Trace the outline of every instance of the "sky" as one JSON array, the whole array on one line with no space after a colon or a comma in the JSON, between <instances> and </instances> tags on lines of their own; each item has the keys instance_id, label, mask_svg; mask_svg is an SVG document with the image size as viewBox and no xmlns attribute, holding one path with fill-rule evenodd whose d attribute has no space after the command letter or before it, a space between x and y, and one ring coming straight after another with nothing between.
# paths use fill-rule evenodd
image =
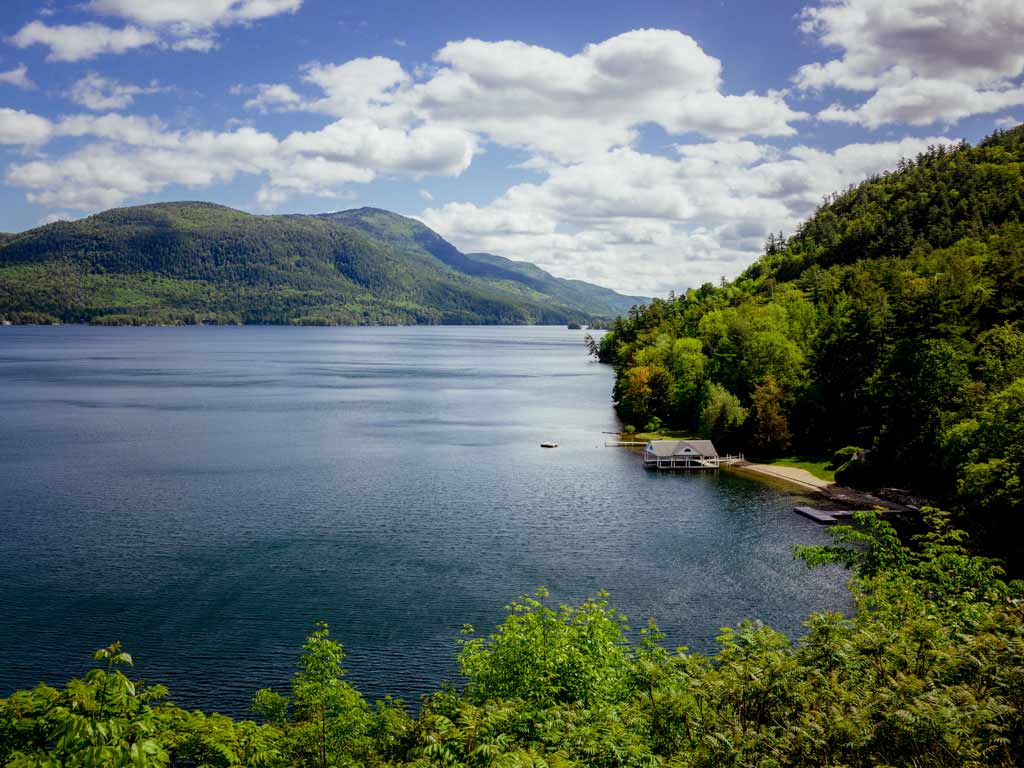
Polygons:
<instances>
[{"instance_id":1,"label":"sky","mask_svg":"<svg viewBox=\"0 0 1024 768\"><path fill-rule=\"evenodd\" d=\"M522 1L510 3L311 0L4 0L0 37L0 231L18 231L119 206L183 199L215 202L255 213L315 213L370 205L418 218L466 252L485 251L535 263L553 273L648 297L734 277L759 256L768 233L791 233L829 194L890 168L935 143L974 141L1024 118L1024 3L1016 0L860 0L664 2Z\"/></svg>"}]
</instances>

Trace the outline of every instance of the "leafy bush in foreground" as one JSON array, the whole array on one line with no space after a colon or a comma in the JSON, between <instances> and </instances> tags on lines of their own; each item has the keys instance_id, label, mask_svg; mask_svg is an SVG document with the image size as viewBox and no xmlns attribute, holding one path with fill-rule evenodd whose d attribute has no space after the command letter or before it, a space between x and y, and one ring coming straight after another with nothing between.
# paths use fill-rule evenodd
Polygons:
<instances>
[{"instance_id":1,"label":"leafy bush in foreground","mask_svg":"<svg viewBox=\"0 0 1024 768\"><path fill-rule=\"evenodd\" d=\"M254 699L264 724L187 711L159 701L167 691L134 683L118 669L132 661L116 644L96 654L105 665L58 690L44 685L0 699L0 761L9 766L36 766L559 766L1017 766L1024 752L1024 584L1004 581L996 561L969 555L944 513L929 511L929 531L904 547L889 524L866 512L835 532L835 546L804 548L799 554L810 565L837 562L853 569L854 617L831 613L811 615L805 636L795 641L755 621L722 631L718 653L707 656L664 647L655 624L634 635L602 596L576 607L550 605L543 590L509 606L509 616L493 635L463 639L459 662L468 682L463 692L447 689L425 698L417 718L391 700L371 708L342 678L343 650L321 623L306 642L290 698L264 689Z\"/></svg>"}]
</instances>

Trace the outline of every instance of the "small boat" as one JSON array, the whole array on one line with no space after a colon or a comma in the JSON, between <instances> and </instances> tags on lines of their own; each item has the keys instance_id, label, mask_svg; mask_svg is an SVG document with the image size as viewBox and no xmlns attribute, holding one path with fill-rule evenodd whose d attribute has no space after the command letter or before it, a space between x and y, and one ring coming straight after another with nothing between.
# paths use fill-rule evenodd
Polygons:
<instances>
[{"instance_id":1,"label":"small boat","mask_svg":"<svg viewBox=\"0 0 1024 768\"><path fill-rule=\"evenodd\" d=\"M555 448L559 447L559 443L546 442L545 443L541 443L541 447L544 448Z\"/></svg>"}]
</instances>

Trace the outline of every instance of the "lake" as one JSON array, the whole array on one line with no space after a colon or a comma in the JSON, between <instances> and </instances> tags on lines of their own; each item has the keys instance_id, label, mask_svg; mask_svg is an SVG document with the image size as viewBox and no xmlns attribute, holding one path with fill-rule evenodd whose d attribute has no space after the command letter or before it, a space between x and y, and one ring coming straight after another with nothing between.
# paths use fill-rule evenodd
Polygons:
<instances>
[{"instance_id":1,"label":"lake","mask_svg":"<svg viewBox=\"0 0 1024 768\"><path fill-rule=\"evenodd\" d=\"M582 332L550 327L246 328L0 327L0 696L42 680L57 685L87 669L93 650L119 639L136 660L136 674L169 686L176 704L243 715L255 688L286 687L306 633L322 618L346 647L349 678L371 700L389 693L413 701L446 679L457 682L456 639L464 622L490 631L510 600L544 584L558 601L577 602L603 588L638 628L655 617L671 643L711 651L720 628L753 617L795 636L810 611L850 607L841 570L810 570L792 558L793 545L827 542L825 530L791 512L801 496L728 473L669 475L646 471L637 452L602 445L618 424L611 403L612 370L587 359Z\"/></svg>"}]
</instances>

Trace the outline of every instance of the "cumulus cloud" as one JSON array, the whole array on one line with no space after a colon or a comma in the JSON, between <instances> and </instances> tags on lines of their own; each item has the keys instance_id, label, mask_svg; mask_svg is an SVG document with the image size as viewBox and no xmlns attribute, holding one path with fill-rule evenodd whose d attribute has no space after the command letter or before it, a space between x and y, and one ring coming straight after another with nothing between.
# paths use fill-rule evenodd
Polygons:
<instances>
[{"instance_id":1,"label":"cumulus cloud","mask_svg":"<svg viewBox=\"0 0 1024 768\"><path fill-rule=\"evenodd\" d=\"M64 137L86 142L73 151L57 158L43 156L9 166L6 183L25 189L29 201L65 209L88 210L109 207L157 193L173 183L196 188L229 181L242 174L264 177L265 182L257 200L263 205L283 203L291 193L336 196L338 185L370 182L379 174L420 176L458 174L470 163L474 150L474 138L452 127L421 126L407 130L382 128L367 120L342 119L318 131L291 133L282 140L246 125L227 132L171 130L158 119L112 113L102 115L78 114L51 121L24 111L0 109L0 143L38 147L55 138Z\"/></svg>"},{"instance_id":2,"label":"cumulus cloud","mask_svg":"<svg viewBox=\"0 0 1024 768\"><path fill-rule=\"evenodd\" d=\"M7 39L9 43L19 48L25 48L39 44L50 48L47 61L72 62L90 59L105 53L121 53L156 43L160 39L153 31L131 25L118 29L91 22L78 25L49 25L39 21L33 21L24 26L14 35Z\"/></svg>"},{"instance_id":3,"label":"cumulus cloud","mask_svg":"<svg viewBox=\"0 0 1024 768\"><path fill-rule=\"evenodd\" d=\"M457 175L469 167L475 148L475 143L472 136L456 128L444 126L424 125L408 130L381 127L367 119L347 118L335 122L319 131L291 133L283 142L283 149L298 154L306 154L352 164L356 166L421 175Z\"/></svg>"},{"instance_id":4,"label":"cumulus cloud","mask_svg":"<svg viewBox=\"0 0 1024 768\"><path fill-rule=\"evenodd\" d=\"M22 110L18 110L7 108L0 108L0 144L9 145L39 145L45 143L52 137L53 127L49 120Z\"/></svg>"},{"instance_id":5,"label":"cumulus cloud","mask_svg":"<svg viewBox=\"0 0 1024 768\"><path fill-rule=\"evenodd\" d=\"M13 165L7 171L7 183L27 189L28 200L43 205L80 210L95 210L119 205L127 200L157 193L171 184L199 187L232 180L238 173L258 173L266 171L279 142L272 136L247 127L225 133L201 132L162 132L156 124L147 125L114 119L122 116L109 115L102 118L85 117L63 121L54 129L62 135L87 135L104 140L90 143L58 159L40 159Z\"/></svg>"},{"instance_id":6,"label":"cumulus cloud","mask_svg":"<svg viewBox=\"0 0 1024 768\"><path fill-rule=\"evenodd\" d=\"M86 7L98 13L116 16L148 26L183 26L191 28L200 28L250 22L286 13L295 13L302 5L302 0L144 0L92 0Z\"/></svg>"},{"instance_id":7,"label":"cumulus cloud","mask_svg":"<svg viewBox=\"0 0 1024 768\"><path fill-rule=\"evenodd\" d=\"M261 112L276 111L287 111L294 108L300 108L303 99L289 86L285 84L258 84L251 87L238 85L231 90L235 95L250 93L254 95L244 103L245 108L257 110Z\"/></svg>"},{"instance_id":8,"label":"cumulus cloud","mask_svg":"<svg viewBox=\"0 0 1024 768\"><path fill-rule=\"evenodd\" d=\"M0 72L0 84L12 85L23 90L31 90L36 88L36 84L28 77L28 71L26 65L22 64L14 69Z\"/></svg>"},{"instance_id":9,"label":"cumulus cloud","mask_svg":"<svg viewBox=\"0 0 1024 768\"><path fill-rule=\"evenodd\" d=\"M886 0L829 0L802 10L801 29L827 47L840 49L841 57L801 66L793 80L804 91L831 88L873 93L865 102L851 109L834 104L818 115L823 120L858 123L873 129L883 124L903 122L921 126L937 122L951 123L970 115L990 113L1024 103L1024 89L1018 81L1024 69L1024 4L1002 0L907 0L897 3Z\"/></svg>"},{"instance_id":10,"label":"cumulus cloud","mask_svg":"<svg viewBox=\"0 0 1024 768\"><path fill-rule=\"evenodd\" d=\"M161 90L158 82L152 81L148 87L121 83L93 72L88 74L73 84L68 93L69 98L74 102L94 111L102 111L123 109L131 105L137 95L157 93Z\"/></svg>"},{"instance_id":11,"label":"cumulus cloud","mask_svg":"<svg viewBox=\"0 0 1024 768\"><path fill-rule=\"evenodd\" d=\"M694 131L713 137L790 136L796 132L791 124L807 116L787 106L783 92L729 94L722 92L721 62L705 53L691 37L674 30L634 30L589 46L573 56L516 41L489 42L473 39L447 43L435 56L434 66L410 75L397 61L382 57L354 59L340 64L310 64L304 71L302 81L317 88L318 96L296 99L296 92L282 83L279 100L267 85L258 86L260 95L246 103L251 109L303 109L343 118L364 117L389 127L421 122L453 126L499 144L521 148L563 162L574 162L617 146L628 146L637 139L639 126L655 123L674 135Z\"/></svg>"},{"instance_id":12,"label":"cumulus cloud","mask_svg":"<svg viewBox=\"0 0 1024 768\"><path fill-rule=\"evenodd\" d=\"M389 112L402 120L409 115L409 111L401 102L405 96L400 87L412 81L398 61L379 56L369 58L358 58L339 64L312 63L304 68L303 80L316 86L325 95L308 103L305 108L339 117L361 117L372 116L379 119Z\"/></svg>"},{"instance_id":13,"label":"cumulus cloud","mask_svg":"<svg viewBox=\"0 0 1024 768\"><path fill-rule=\"evenodd\" d=\"M102 54L119 54L135 49L157 44L164 48L176 51L207 52L218 46L215 28L238 24L248 24L277 15L296 12L302 6L302 0L144 0L92 0L83 7L99 15L118 17L128 22L122 28L115 28L96 22L68 25L50 25L38 20L28 23L7 41L21 49L38 44L49 47L48 61L74 62L91 59Z\"/></svg>"},{"instance_id":14,"label":"cumulus cloud","mask_svg":"<svg viewBox=\"0 0 1024 768\"><path fill-rule=\"evenodd\" d=\"M446 44L435 58L444 67L413 90L418 108L435 120L448 120L477 131L502 144L522 147L563 160L577 160L593 153L633 143L639 126L656 123L672 135L695 131L711 137L788 136L796 132L790 123L806 117L790 108L781 93L731 95L721 92L721 62L705 53L691 37L674 30L643 29L631 31L589 46L572 56L515 41L489 42L470 40Z\"/></svg>"},{"instance_id":15,"label":"cumulus cloud","mask_svg":"<svg viewBox=\"0 0 1024 768\"><path fill-rule=\"evenodd\" d=\"M577 277L635 293L664 292L736 275L759 255L768 232L790 230L818 207L824 195L861 180L946 139L933 137L889 142L852 144L829 152L800 145L786 151L751 141L730 140L677 146L673 157L655 156L627 148L616 149L584 163L554 169L540 183L515 185L487 207L461 201L423 211L421 219L465 250L493 252L538 263L555 274Z\"/></svg>"}]
</instances>

